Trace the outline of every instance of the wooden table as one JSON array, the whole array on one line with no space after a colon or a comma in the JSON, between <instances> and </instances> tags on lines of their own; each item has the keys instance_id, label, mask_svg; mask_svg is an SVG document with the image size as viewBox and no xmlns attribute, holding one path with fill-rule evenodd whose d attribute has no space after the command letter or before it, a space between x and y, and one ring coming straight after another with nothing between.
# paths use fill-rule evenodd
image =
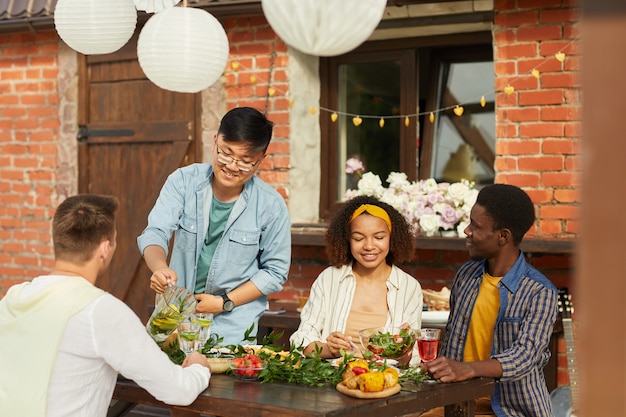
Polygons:
<instances>
[{"instance_id":1,"label":"wooden table","mask_svg":"<svg viewBox=\"0 0 626 417\"><path fill-rule=\"evenodd\" d=\"M333 387L323 387L319 388L285 383L262 383L255 381L239 381L235 377L217 373L211 377L209 388L199 395L194 403L186 407L168 406L157 400L133 382L119 377L113 396L117 401L109 410L108 417L116 417L124 415L128 409L138 403L174 408L197 414L209 414L224 417L264 417L268 416L277 417L295 416L300 417L365 417L396 416L423 411L440 406L446 406L446 417L474 416L473 399L480 397L490 396L494 390L494 380L489 378L479 378L465 382L448 384L440 383L424 383L405 386L401 392L388 398L368 400L353 398L340 393Z\"/></svg>"}]
</instances>

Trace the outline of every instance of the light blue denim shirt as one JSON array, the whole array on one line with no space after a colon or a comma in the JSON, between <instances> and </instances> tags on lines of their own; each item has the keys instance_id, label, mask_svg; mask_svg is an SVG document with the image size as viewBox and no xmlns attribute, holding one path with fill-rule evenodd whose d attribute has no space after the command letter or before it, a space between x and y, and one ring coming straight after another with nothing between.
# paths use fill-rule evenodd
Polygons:
<instances>
[{"instance_id":1,"label":"light blue denim shirt","mask_svg":"<svg viewBox=\"0 0 626 417\"><path fill-rule=\"evenodd\" d=\"M205 292L217 295L228 293L250 280L265 295L246 304L236 307L231 313L222 313L215 316L212 333L224 338L223 344L236 344L242 342L245 330L255 323L255 328L252 334L256 334L258 320L266 308L267 295L280 291L287 279L291 257L291 237L290 222L287 207L282 196L270 186L257 177L252 177L245 185L230 214L222 237L216 249L208 274ZM167 179L153 208L148 217L148 225L137 240L139 249L142 254L147 246L157 245L163 248L167 254L171 236L174 232L174 243L169 265L178 275L178 285L194 291L197 264L209 223L209 212L212 199L212 186L213 171L210 164L193 164L174 171Z\"/></svg>"}]
</instances>

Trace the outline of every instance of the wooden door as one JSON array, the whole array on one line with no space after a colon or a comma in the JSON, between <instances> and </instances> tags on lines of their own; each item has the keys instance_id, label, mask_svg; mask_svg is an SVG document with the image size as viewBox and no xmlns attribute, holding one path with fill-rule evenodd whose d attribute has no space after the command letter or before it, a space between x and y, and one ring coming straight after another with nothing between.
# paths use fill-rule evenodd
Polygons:
<instances>
[{"instance_id":1,"label":"wooden door","mask_svg":"<svg viewBox=\"0 0 626 417\"><path fill-rule=\"evenodd\" d=\"M135 36L123 49L113 54L81 57L79 68L79 192L112 195L119 199L117 248L108 273L98 279L97 285L126 302L146 322L148 318L148 311L154 303L154 293L149 287L150 272L138 251L136 239L147 224L147 217L167 176L177 168L200 159L199 134L196 121L199 107L198 95L169 92L158 87L146 78L137 61Z\"/></svg>"}]
</instances>

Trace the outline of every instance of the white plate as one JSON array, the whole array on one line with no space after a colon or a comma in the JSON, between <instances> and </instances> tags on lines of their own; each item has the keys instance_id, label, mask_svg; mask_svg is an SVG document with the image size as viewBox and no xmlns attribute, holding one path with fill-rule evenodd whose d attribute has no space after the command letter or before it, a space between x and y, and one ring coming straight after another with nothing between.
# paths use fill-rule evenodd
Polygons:
<instances>
[{"instance_id":1,"label":"white plate","mask_svg":"<svg viewBox=\"0 0 626 417\"><path fill-rule=\"evenodd\" d=\"M449 315L449 311L422 311L422 325L433 324L443 324L447 323Z\"/></svg>"}]
</instances>

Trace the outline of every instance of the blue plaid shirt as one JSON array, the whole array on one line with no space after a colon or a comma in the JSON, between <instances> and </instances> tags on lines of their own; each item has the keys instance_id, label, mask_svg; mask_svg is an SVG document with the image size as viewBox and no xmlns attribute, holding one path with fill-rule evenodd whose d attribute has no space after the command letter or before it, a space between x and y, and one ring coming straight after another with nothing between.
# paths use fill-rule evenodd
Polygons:
<instances>
[{"instance_id":1,"label":"blue plaid shirt","mask_svg":"<svg viewBox=\"0 0 626 417\"><path fill-rule=\"evenodd\" d=\"M491 357L499 361L503 370L502 377L496 381L495 393L491 398L492 408L497 416L542 417L552 417L551 403L542 370L550 358L549 343L558 312L557 301L557 289L546 277L525 261L524 255L520 252L519 258L499 283L500 304L493 335ZM462 361L468 331L473 308L485 270L485 260L468 262L461 267L456 276L451 291L450 304L451 310L440 354L455 360Z\"/></svg>"}]
</instances>

